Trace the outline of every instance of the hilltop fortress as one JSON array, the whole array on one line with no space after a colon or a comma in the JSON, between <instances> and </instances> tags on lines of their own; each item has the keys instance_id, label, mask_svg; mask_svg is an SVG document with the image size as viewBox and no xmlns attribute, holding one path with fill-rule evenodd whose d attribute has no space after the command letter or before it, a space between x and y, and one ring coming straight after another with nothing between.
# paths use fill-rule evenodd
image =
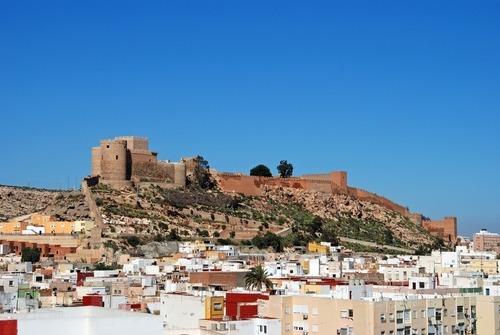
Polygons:
<instances>
[{"instance_id":1,"label":"hilltop fortress","mask_svg":"<svg viewBox=\"0 0 500 335\"><path fill-rule=\"evenodd\" d=\"M149 151L148 138L136 137L117 137L110 140L101 140L99 146L92 148L92 176L97 182L107 184L115 188L127 187L145 182L169 186L185 186L188 175L193 172L195 164L193 158L184 158L175 163L168 161L158 161L157 152ZM442 220L426 220L422 214L410 213L408 209L382 196L357 188L347 185L347 171L335 171L327 174L309 174L298 177L289 178L271 177L260 177L241 174L223 172L219 173L215 172L219 186L222 190L240 193L250 196L257 196L262 194L263 186L278 186L302 189L307 191L334 194L345 194L362 200L371 202L397 212L409 218L415 223L420 225L430 233L447 241L455 242L457 235L457 217L446 217Z\"/></svg>"},{"instance_id":2,"label":"hilltop fortress","mask_svg":"<svg viewBox=\"0 0 500 335\"><path fill-rule=\"evenodd\" d=\"M151 182L172 184L176 186L186 186L186 172L187 160L176 163L172 163L168 161L159 161L157 158L157 152L149 151L148 138L134 137L119 137L109 140L100 140L100 146L92 148L92 176L99 176L99 182L118 188L130 186L134 183L146 181Z\"/></svg>"}]
</instances>

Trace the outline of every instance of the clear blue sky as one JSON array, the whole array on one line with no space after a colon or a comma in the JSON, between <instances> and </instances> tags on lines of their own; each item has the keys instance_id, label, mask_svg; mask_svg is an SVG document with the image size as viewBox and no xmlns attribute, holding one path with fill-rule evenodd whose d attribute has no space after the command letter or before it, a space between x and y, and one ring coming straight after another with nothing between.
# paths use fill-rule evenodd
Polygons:
<instances>
[{"instance_id":1,"label":"clear blue sky","mask_svg":"<svg viewBox=\"0 0 500 335\"><path fill-rule=\"evenodd\" d=\"M347 170L349 184L387 197L435 220L450 215L459 217L459 233L468 236L482 228L500 232L500 1L77 1L0 1L0 98L1 126L0 184L49 188L69 188L90 172L90 151L101 139L129 135L149 137L151 149L159 152L159 158L175 160L200 154L218 171L246 172L261 162L275 171L280 160L285 159L294 165L294 175Z\"/></svg>"}]
</instances>

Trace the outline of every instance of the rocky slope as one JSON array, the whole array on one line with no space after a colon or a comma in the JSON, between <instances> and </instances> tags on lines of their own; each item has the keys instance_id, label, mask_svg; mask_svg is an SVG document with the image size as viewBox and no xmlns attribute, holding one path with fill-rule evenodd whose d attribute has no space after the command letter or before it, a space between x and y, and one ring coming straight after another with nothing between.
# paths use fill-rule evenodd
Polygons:
<instances>
[{"instance_id":1,"label":"rocky slope","mask_svg":"<svg viewBox=\"0 0 500 335\"><path fill-rule=\"evenodd\" d=\"M235 242L244 242L256 236L279 236L282 245L302 245L312 240L338 242L340 237L354 238L379 244L415 249L435 243L435 239L418 226L399 214L372 203L362 201L343 195L332 195L306 192L298 189L267 187L262 197L245 197L239 194L228 194L217 191L209 191L191 188L165 189L158 186L146 184L133 189L115 190L103 185L93 187L92 192L102 213L104 221L103 234L105 247L116 249L131 249L154 241L159 242L186 239L212 238L217 239L231 239ZM77 191L57 191L10 187L0 187L0 220L4 221L35 212L53 214L60 220L89 219L89 209L82 194Z\"/></svg>"},{"instance_id":2,"label":"rocky slope","mask_svg":"<svg viewBox=\"0 0 500 335\"><path fill-rule=\"evenodd\" d=\"M42 213L55 215L58 220L65 221L85 220L90 218L89 209L81 192L77 191L48 190L22 187L0 186L0 221L7 221L34 213Z\"/></svg>"}]
</instances>

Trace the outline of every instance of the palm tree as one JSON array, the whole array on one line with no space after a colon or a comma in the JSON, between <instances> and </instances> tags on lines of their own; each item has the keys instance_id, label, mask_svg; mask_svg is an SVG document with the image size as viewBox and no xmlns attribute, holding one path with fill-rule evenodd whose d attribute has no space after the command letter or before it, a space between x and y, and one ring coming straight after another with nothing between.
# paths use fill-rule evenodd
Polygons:
<instances>
[{"instance_id":1,"label":"palm tree","mask_svg":"<svg viewBox=\"0 0 500 335\"><path fill-rule=\"evenodd\" d=\"M267 272L260 264L251 268L249 272L245 276L245 288L251 290L255 289L261 291L264 285L268 289L272 289L273 285L271 281L268 277Z\"/></svg>"}]
</instances>

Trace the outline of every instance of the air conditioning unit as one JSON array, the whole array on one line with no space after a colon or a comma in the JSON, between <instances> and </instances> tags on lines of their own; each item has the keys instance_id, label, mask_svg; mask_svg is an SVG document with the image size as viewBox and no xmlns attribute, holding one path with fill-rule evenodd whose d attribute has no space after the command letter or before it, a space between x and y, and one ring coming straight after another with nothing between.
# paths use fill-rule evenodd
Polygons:
<instances>
[{"instance_id":1,"label":"air conditioning unit","mask_svg":"<svg viewBox=\"0 0 500 335\"><path fill-rule=\"evenodd\" d=\"M308 314L303 314L303 320L307 320L308 318Z\"/></svg>"}]
</instances>

